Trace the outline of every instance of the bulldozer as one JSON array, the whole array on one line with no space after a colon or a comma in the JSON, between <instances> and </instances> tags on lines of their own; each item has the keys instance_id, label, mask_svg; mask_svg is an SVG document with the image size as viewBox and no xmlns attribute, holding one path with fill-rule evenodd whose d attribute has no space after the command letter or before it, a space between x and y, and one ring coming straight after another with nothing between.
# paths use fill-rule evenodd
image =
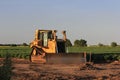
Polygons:
<instances>
[{"instance_id":1,"label":"bulldozer","mask_svg":"<svg viewBox=\"0 0 120 80\"><path fill-rule=\"evenodd\" d=\"M63 39L58 39L58 38L57 34L56 36L57 30L41 30L39 29L35 31L35 38L30 44L30 48L31 46L32 50L30 54L30 60L31 62L40 63L63 63L67 64L68 63L72 64L76 63L80 64L78 63L85 63L86 61L86 53L82 52L84 53L67 53L66 50L66 44L65 44L67 39L66 35L66 31L62 31L63 37Z\"/></svg>"}]
</instances>

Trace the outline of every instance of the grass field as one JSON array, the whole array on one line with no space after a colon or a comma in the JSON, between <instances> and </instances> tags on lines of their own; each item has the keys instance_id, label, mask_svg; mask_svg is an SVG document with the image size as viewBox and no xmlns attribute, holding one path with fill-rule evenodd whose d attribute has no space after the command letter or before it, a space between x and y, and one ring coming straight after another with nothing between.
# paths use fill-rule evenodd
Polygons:
<instances>
[{"instance_id":1,"label":"grass field","mask_svg":"<svg viewBox=\"0 0 120 80\"><path fill-rule=\"evenodd\" d=\"M92 46L94 47L90 46L92 47L68 47L68 52L74 52L72 53L79 52L86 52L87 54L87 61L89 61L90 59L90 54L88 53L92 53L91 58L91 61L94 62L98 62L96 63L101 62L105 62L117 60L120 60L120 46L114 47L104 46L100 47L94 46L96 47Z\"/></svg>"},{"instance_id":2,"label":"grass field","mask_svg":"<svg viewBox=\"0 0 120 80\"><path fill-rule=\"evenodd\" d=\"M70 53L76 53L87 52L88 57L89 59L89 53L92 53L93 61L96 61L105 60L103 59L108 60L117 60L115 59L120 60L120 46L116 47L111 47L105 46L107 47L68 47L66 48L68 53L72 52ZM6 57L6 54L10 54L11 57L19 58L23 58L28 59L31 51L31 47L30 49L29 46L18 46L14 47L8 46L0 46L0 57Z\"/></svg>"},{"instance_id":3,"label":"grass field","mask_svg":"<svg viewBox=\"0 0 120 80\"><path fill-rule=\"evenodd\" d=\"M69 47L65 48L68 50L65 50L69 53L70 52L74 52L72 53L77 52L77 53L80 52L84 52L91 53L89 52L94 53L98 53L96 54L101 53L99 54L104 53L120 53L120 46L116 47L108 47L104 46L106 47ZM15 47L7 46L0 46L0 57L3 53L3 55L7 53L12 54L16 54L14 55L20 54L29 55L30 51L31 53L31 48L28 47L30 46L19 46Z\"/></svg>"},{"instance_id":4,"label":"grass field","mask_svg":"<svg viewBox=\"0 0 120 80\"><path fill-rule=\"evenodd\" d=\"M89 52L94 53L98 53L96 54L101 53L99 54L104 53L120 53L120 46L116 47L111 47L107 46L97 47L98 46L94 47L95 46L91 47L93 46L89 47L68 47L68 52L84 52L91 53Z\"/></svg>"},{"instance_id":5,"label":"grass field","mask_svg":"<svg viewBox=\"0 0 120 80\"><path fill-rule=\"evenodd\" d=\"M11 57L24 58L28 58L31 51L32 50L28 47L30 46L19 46L15 47L7 46L0 46L0 57L5 57L7 55L5 54L10 54L11 56Z\"/></svg>"}]
</instances>

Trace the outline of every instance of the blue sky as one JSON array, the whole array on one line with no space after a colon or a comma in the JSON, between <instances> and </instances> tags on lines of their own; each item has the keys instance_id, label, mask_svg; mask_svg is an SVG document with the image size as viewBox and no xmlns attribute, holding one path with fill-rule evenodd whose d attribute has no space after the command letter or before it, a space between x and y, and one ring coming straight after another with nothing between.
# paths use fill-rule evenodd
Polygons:
<instances>
[{"instance_id":1,"label":"blue sky","mask_svg":"<svg viewBox=\"0 0 120 80\"><path fill-rule=\"evenodd\" d=\"M74 40L79 39L85 39L89 45L99 44L97 43L109 44L114 41L120 44L120 36L119 38L120 30L120 0L0 0L0 43L24 43L22 42L30 43L34 38L34 33L36 29L54 29L58 30L59 34L62 30L66 30L67 32L67 38L74 42Z\"/></svg>"}]
</instances>

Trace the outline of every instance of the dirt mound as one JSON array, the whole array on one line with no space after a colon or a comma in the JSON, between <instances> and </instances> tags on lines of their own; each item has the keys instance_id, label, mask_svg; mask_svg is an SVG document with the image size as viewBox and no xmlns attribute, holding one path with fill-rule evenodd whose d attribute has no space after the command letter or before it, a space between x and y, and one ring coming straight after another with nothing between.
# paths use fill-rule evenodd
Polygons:
<instances>
[{"instance_id":1,"label":"dirt mound","mask_svg":"<svg viewBox=\"0 0 120 80\"><path fill-rule=\"evenodd\" d=\"M110 63L113 65L120 65L120 61L114 61Z\"/></svg>"}]
</instances>

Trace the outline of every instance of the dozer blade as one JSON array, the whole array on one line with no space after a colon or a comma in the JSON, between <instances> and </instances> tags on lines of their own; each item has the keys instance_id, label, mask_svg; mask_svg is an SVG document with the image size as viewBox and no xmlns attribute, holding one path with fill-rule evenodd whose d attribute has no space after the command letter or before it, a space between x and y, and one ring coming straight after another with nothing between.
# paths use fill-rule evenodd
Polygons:
<instances>
[{"instance_id":1,"label":"dozer blade","mask_svg":"<svg viewBox=\"0 0 120 80\"><path fill-rule=\"evenodd\" d=\"M36 63L46 63L46 59L44 58L40 55L34 55L30 56L30 61Z\"/></svg>"},{"instance_id":2,"label":"dozer blade","mask_svg":"<svg viewBox=\"0 0 120 80\"><path fill-rule=\"evenodd\" d=\"M55 63L59 64L57 63L62 64L79 64L87 62L86 61L86 54L84 53L60 53L56 54L46 54L45 58L46 56L46 63L48 63L55 64L53 63L57 64Z\"/></svg>"}]
</instances>

